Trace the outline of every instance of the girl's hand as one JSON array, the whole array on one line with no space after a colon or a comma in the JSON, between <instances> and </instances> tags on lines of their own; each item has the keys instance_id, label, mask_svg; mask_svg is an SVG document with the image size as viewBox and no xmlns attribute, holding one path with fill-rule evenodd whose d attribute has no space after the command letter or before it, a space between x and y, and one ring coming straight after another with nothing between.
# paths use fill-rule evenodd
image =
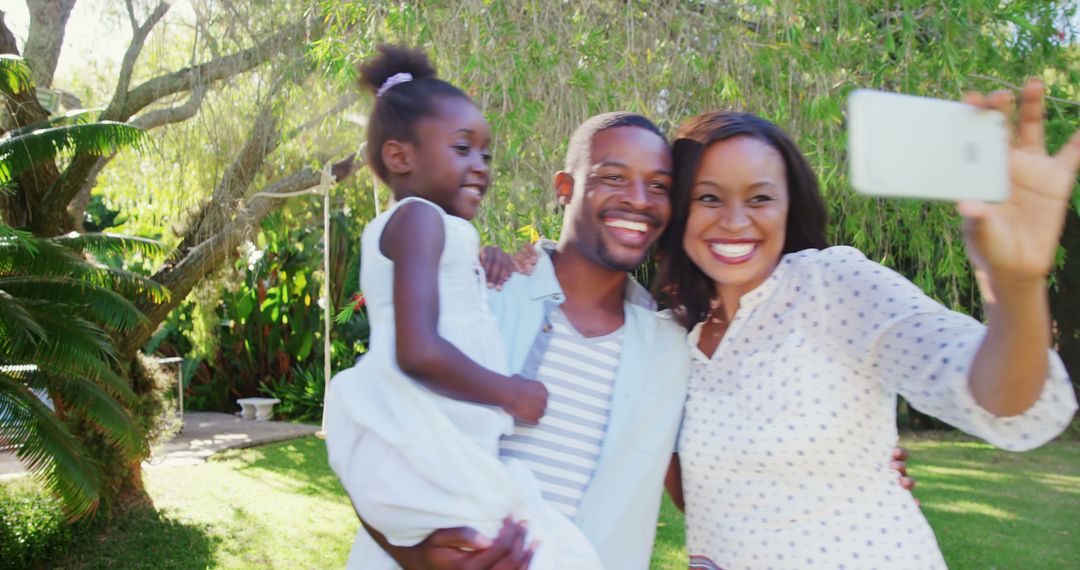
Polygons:
<instances>
[{"instance_id":1,"label":"girl's hand","mask_svg":"<svg viewBox=\"0 0 1080 570\"><path fill-rule=\"evenodd\" d=\"M481 264L485 272L488 287L501 290L503 284L509 279L513 272L518 271L514 257L495 246L486 246L481 249L480 256Z\"/></svg>"},{"instance_id":2,"label":"girl's hand","mask_svg":"<svg viewBox=\"0 0 1080 570\"><path fill-rule=\"evenodd\" d=\"M541 382L514 375L508 379L512 383L509 388L510 400L503 407L505 411L517 419L530 424L536 424L545 415L548 398L548 391L545 385Z\"/></svg>"},{"instance_id":3,"label":"girl's hand","mask_svg":"<svg viewBox=\"0 0 1080 570\"><path fill-rule=\"evenodd\" d=\"M487 246L481 249L480 256L481 263L485 271L488 287L500 290L502 286L514 272L530 275L537 261L537 255L532 244L525 243L520 250L512 256L495 246Z\"/></svg>"},{"instance_id":4,"label":"girl's hand","mask_svg":"<svg viewBox=\"0 0 1080 570\"><path fill-rule=\"evenodd\" d=\"M517 253L514 254L514 259L517 267L517 271L526 275L531 275L533 269L537 263L539 257L533 244L529 242L525 242L521 246Z\"/></svg>"},{"instance_id":5,"label":"girl's hand","mask_svg":"<svg viewBox=\"0 0 1080 570\"><path fill-rule=\"evenodd\" d=\"M1062 232L1069 201L1080 165L1080 130L1052 157L1046 153L1043 118L1043 83L1033 78L1022 89L1017 126L1009 157L1010 197L1003 203L959 202L956 209L965 219L965 238L969 254L977 270L984 271L995 288L1041 284L1053 266L1057 246ZM999 91L986 96L974 93L966 95L963 101L979 107L998 110L1011 117L1015 108L1011 92Z\"/></svg>"}]
</instances>

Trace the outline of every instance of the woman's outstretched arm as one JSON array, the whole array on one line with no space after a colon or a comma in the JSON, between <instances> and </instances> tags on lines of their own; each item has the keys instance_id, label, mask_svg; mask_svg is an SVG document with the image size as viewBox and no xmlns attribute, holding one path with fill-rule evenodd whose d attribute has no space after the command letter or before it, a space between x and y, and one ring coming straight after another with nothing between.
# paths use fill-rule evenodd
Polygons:
<instances>
[{"instance_id":1,"label":"woman's outstretched arm","mask_svg":"<svg viewBox=\"0 0 1080 570\"><path fill-rule=\"evenodd\" d=\"M972 364L969 381L972 395L981 407L997 416L1016 416L1028 410L1038 399L1048 372L1048 352L1051 342L1051 327L1046 277L1052 268L1080 163L1080 130L1053 157L1046 152L1043 119L1043 84L1031 79L1022 89L1015 138L1009 156L1010 198L999 204L966 202L958 204L958 210L965 218L965 237L969 253L976 267L986 275L990 291L988 302L988 330ZM964 101L977 106L998 110L1012 117L1014 102L1010 92L997 92L987 96L969 94Z\"/></svg>"}]
</instances>

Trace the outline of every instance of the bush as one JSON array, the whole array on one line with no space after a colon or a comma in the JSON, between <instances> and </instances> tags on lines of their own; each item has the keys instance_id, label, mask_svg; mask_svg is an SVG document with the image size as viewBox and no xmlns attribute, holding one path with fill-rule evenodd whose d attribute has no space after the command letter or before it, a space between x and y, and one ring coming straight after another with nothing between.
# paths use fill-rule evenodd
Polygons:
<instances>
[{"instance_id":1,"label":"bush","mask_svg":"<svg viewBox=\"0 0 1080 570\"><path fill-rule=\"evenodd\" d=\"M303 422L320 420L322 416L325 387L324 379L325 375L321 364L313 364L303 367L298 365L292 369L291 373L262 384L262 391L268 396L282 400L275 409L275 413L285 418Z\"/></svg>"},{"instance_id":2,"label":"bush","mask_svg":"<svg viewBox=\"0 0 1080 570\"><path fill-rule=\"evenodd\" d=\"M237 260L227 275L220 276L221 282L207 282L197 302L188 301L172 314L145 350L162 355L184 355L183 378L187 410L233 412L236 398L271 395L284 401L275 411L290 419L317 419L321 414L323 387L310 378L313 373L323 378L324 326L320 299L322 295L322 228L309 219L311 212L278 212L267 217L247 256ZM360 222L339 212L332 216L331 307L338 316L331 327L331 353L334 371L350 366L367 345L368 327L358 290Z\"/></svg>"},{"instance_id":3,"label":"bush","mask_svg":"<svg viewBox=\"0 0 1080 570\"><path fill-rule=\"evenodd\" d=\"M63 555L84 532L87 527L85 523L68 523L61 502L27 480L0 486L0 569L32 568L40 566Z\"/></svg>"}]
</instances>

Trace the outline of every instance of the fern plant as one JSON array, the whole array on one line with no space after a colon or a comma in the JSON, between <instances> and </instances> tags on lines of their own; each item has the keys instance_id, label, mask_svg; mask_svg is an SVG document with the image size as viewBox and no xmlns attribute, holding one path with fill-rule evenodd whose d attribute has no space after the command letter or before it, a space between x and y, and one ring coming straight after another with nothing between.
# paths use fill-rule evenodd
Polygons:
<instances>
[{"instance_id":1,"label":"fern plant","mask_svg":"<svg viewBox=\"0 0 1080 570\"><path fill-rule=\"evenodd\" d=\"M166 300L168 291L143 276L94 263L92 257L116 253L161 256L161 245L150 240L107 234L75 234L45 239L0 223L0 444L7 447L63 501L72 519L89 515L97 508L103 479L101 469L69 427L68 420L76 418L90 423L108 440L117 444L134 458L146 452L146 439L125 408L137 398L125 379L115 371L117 357L109 335L130 330L146 321L130 299ZM88 122L83 112L5 134L0 140L0 192L34 164L80 153L100 154L143 144L143 131L124 124ZM32 88L30 72L20 57L0 55L0 92L13 93Z\"/></svg>"}]
</instances>

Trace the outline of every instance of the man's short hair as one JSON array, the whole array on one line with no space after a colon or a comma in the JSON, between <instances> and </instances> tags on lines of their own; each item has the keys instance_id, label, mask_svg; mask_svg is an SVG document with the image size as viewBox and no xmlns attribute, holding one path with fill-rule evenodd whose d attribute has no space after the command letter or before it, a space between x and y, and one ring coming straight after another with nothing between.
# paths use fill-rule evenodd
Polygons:
<instances>
[{"instance_id":1,"label":"man's short hair","mask_svg":"<svg viewBox=\"0 0 1080 570\"><path fill-rule=\"evenodd\" d=\"M638 127L654 133L666 141L666 137L660 129L650 120L639 114L627 112L609 112L591 117L578 126L570 137L566 157L565 170L573 176L580 167L588 165L589 161L592 140L597 133L608 129L620 127Z\"/></svg>"}]
</instances>

